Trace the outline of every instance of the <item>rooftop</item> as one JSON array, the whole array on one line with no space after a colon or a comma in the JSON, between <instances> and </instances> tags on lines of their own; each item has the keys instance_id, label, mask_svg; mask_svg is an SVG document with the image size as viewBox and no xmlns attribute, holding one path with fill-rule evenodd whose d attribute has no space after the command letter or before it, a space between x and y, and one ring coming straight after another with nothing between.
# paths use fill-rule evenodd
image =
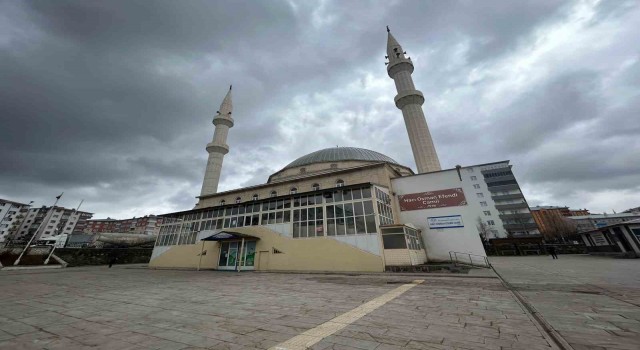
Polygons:
<instances>
[{"instance_id":1,"label":"rooftop","mask_svg":"<svg viewBox=\"0 0 640 350\"><path fill-rule=\"evenodd\" d=\"M353 160L358 161L385 162L399 165L395 160L385 155L378 152L362 148L348 147L332 147L313 152L298 158L283 168L283 169L287 169L317 163L321 163Z\"/></svg>"}]
</instances>

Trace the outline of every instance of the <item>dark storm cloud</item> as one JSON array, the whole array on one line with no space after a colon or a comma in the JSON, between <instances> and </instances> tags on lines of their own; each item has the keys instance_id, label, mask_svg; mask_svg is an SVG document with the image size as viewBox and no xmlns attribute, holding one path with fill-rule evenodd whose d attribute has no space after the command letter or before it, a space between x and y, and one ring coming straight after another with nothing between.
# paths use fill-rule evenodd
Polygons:
<instances>
[{"instance_id":1,"label":"dark storm cloud","mask_svg":"<svg viewBox=\"0 0 640 350\"><path fill-rule=\"evenodd\" d=\"M578 179L586 175L573 172L598 156L617 151L625 162L638 144L628 140L626 153L618 149L620 135L629 135L640 129L633 116L637 116L638 60L625 67L625 73L613 78L601 69L558 69L519 92L504 106L482 106L478 93L509 77L488 74L472 81L473 72L511 64L512 57L536 42L536 34L549 26L567 22L576 4L540 0L524 2L383 2L189 1L62 1L4 2L0 4L0 154L0 197L42 203L64 189L69 202L86 198L86 209L98 212L97 216L137 215L187 209L195 203L207 157L204 147L213 135L211 121L230 83L234 83L234 125L227 140L232 149L225 159L220 190L264 182L269 174L309 151L337 145L368 147L390 155L402 163L413 164L402 120L392 101L395 90L384 69L385 24L390 26L406 50L416 58L415 84L428 96L425 110L444 165L469 164L508 158L521 165L525 184ZM592 172L604 188L623 189L634 168L610 159ZM624 2L600 2L590 26L619 21L635 9ZM578 145L576 134L594 138L589 131L574 130L579 123L591 125L613 145L593 143L603 152L592 152L588 142ZM548 150L548 144L570 139L577 152ZM611 80L626 100L614 101L609 96ZM530 170L542 166L555 171ZM611 167L609 181L602 175Z\"/></svg>"},{"instance_id":2,"label":"dark storm cloud","mask_svg":"<svg viewBox=\"0 0 640 350\"><path fill-rule=\"evenodd\" d=\"M587 121L598 116L601 103L599 77L593 72L582 71L578 72L568 72L544 82L541 86L532 86L530 91L524 93L504 111L502 116L495 119L496 136L502 135L500 142L505 143L501 148L509 149L514 153L527 151L535 148L541 144L581 122Z\"/></svg>"}]
</instances>

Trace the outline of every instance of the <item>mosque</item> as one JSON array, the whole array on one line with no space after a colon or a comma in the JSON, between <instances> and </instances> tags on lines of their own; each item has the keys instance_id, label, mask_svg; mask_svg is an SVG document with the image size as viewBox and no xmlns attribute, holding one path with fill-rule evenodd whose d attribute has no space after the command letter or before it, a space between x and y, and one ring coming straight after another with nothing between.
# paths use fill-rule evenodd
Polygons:
<instances>
[{"instance_id":1,"label":"mosque","mask_svg":"<svg viewBox=\"0 0 640 350\"><path fill-rule=\"evenodd\" d=\"M449 261L452 251L483 263L485 254L477 226L478 217L485 218L488 208L496 209L491 197L490 183L497 179L502 194L515 191L509 179L513 178L508 161L442 170L422 108L425 98L414 86L411 75L415 66L392 34L388 31L387 52L387 73L396 83L395 105L402 111L418 173L383 154L372 150L349 147L332 147L301 156L270 176L264 184L221 192L217 192L224 156L230 151L226 141L229 130L234 124L231 87L213 120L215 130L212 141L205 147L209 155L201 191L195 209L166 214L150 262L150 267L232 270L294 271L384 271L392 266L410 266L436 261ZM505 225L496 215L493 231L498 236ZM487 198L481 202L483 190Z\"/></svg>"}]
</instances>

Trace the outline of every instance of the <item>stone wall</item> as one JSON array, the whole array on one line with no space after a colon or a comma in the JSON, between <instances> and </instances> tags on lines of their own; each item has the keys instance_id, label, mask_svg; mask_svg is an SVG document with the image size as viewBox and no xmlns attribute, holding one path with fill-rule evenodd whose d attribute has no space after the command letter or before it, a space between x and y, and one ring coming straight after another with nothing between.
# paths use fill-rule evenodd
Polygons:
<instances>
[{"instance_id":1,"label":"stone wall","mask_svg":"<svg viewBox=\"0 0 640 350\"><path fill-rule=\"evenodd\" d=\"M66 262L71 266L96 265L107 265L112 257L116 258L116 264L131 264L148 263L150 259L153 249L139 248L105 248L101 249L85 248L80 249L67 248L57 249L54 254Z\"/></svg>"}]
</instances>

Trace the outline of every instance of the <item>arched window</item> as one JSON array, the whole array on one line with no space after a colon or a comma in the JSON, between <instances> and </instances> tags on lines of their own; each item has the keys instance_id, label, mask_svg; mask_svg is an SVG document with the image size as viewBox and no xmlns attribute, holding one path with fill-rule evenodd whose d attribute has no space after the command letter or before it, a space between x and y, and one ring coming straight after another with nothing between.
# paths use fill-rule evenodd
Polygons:
<instances>
[{"instance_id":1,"label":"arched window","mask_svg":"<svg viewBox=\"0 0 640 350\"><path fill-rule=\"evenodd\" d=\"M298 191L296 187L292 187L290 190L290 194L297 194L297 190Z\"/></svg>"},{"instance_id":2,"label":"arched window","mask_svg":"<svg viewBox=\"0 0 640 350\"><path fill-rule=\"evenodd\" d=\"M221 207L222 206L226 204L226 201L225 200L221 200L220 203Z\"/></svg>"},{"instance_id":3,"label":"arched window","mask_svg":"<svg viewBox=\"0 0 640 350\"><path fill-rule=\"evenodd\" d=\"M259 199L259 195L258 194L254 194L252 197L252 198L253 201L257 201Z\"/></svg>"},{"instance_id":4,"label":"arched window","mask_svg":"<svg viewBox=\"0 0 640 350\"><path fill-rule=\"evenodd\" d=\"M270 197L272 197L272 198L277 196L277 191L273 191L270 193Z\"/></svg>"},{"instance_id":5,"label":"arched window","mask_svg":"<svg viewBox=\"0 0 640 350\"><path fill-rule=\"evenodd\" d=\"M237 204L241 202L241 197L237 197L235 201L236 205Z\"/></svg>"},{"instance_id":6,"label":"arched window","mask_svg":"<svg viewBox=\"0 0 640 350\"><path fill-rule=\"evenodd\" d=\"M336 182L336 187L343 187L344 185L344 181L340 179L339 178Z\"/></svg>"},{"instance_id":7,"label":"arched window","mask_svg":"<svg viewBox=\"0 0 640 350\"><path fill-rule=\"evenodd\" d=\"M320 185L318 183L314 183L312 186L312 190L315 191L321 190L320 189Z\"/></svg>"}]
</instances>

